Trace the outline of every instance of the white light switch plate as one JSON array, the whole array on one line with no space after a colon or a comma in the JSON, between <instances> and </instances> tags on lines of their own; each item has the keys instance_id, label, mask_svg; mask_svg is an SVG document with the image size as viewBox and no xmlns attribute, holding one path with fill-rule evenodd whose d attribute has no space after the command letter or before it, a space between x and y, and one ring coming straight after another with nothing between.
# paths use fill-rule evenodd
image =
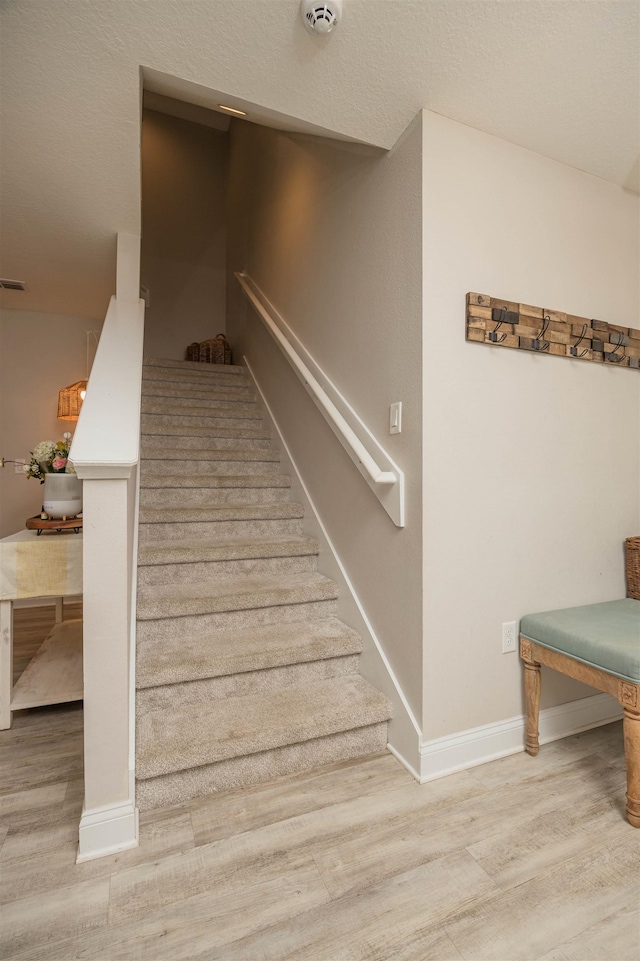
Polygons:
<instances>
[{"instance_id":1,"label":"white light switch plate","mask_svg":"<svg viewBox=\"0 0 640 961\"><path fill-rule=\"evenodd\" d=\"M389 430L390 434L400 433L402 429L402 402L398 402L390 405L390 413Z\"/></svg>"}]
</instances>

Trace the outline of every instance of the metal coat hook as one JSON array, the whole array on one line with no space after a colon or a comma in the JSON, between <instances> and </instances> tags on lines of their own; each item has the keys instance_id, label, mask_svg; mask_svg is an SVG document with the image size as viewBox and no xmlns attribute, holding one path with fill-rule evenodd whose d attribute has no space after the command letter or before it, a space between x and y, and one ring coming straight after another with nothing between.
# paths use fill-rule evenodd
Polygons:
<instances>
[{"instance_id":1,"label":"metal coat hook","mask_svg":"<svg viewBox=\"0 0 640 961\"><path fill-rule=\"evenodd\" d=\"M533 349L537 351L545 351L549 349L550 345L549 341L544 340L544 338L550 323L550 317L543 314L543 324L541 329L532 343Z\"/></svg>"},{"instance_id":2,"label":"metal coat hook","mask_svg":"<svg viewBox=\"0 0 640 961\"><path fill-rule=\"evenodd\" d=\"M624 340L624 335L621 333L618 334L618 341L613 351L608 356L609 361L613 363L620 363L626 356ZM622 353L618 355L618 351L622 346Z\"/></svg>"},{"instance_id":3,"label":"metal coat hook","mask_svg":"<svg viewBox=\"0 0 640 961\"><path fill-rule=\"evenodd\" d=\"M588 328L586 322L583 326L581 333L578 339L574 345L570 348L570 352L572 356L580 358L584 356L588 353L588 348L583 349L579 355L578 352L578 348L580 344L584 339Z\"/></svg>"},{"instance_id":4,"label":"metal coat hook","mask_svg":"<svg viewBox=\"0 0 640 961\"><path fill-rule=\"evenodd\" d=\"M507 307L500 308L500 316L496 326L493 331L488 334L488 340L494 343L502 343L506 338L507 334L504 331L499 339L497 333L504 322L507 311Z\"/></svg>"}]
</instances>

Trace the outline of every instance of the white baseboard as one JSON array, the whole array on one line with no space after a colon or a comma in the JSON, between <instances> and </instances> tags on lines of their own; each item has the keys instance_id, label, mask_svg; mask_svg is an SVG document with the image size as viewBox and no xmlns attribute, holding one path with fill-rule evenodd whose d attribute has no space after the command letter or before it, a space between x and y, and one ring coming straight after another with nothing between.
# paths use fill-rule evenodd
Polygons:
<instances>
[{"instance_id":1,"label":"white baseboard","mask_svg":"<svg viewBox=\"0 0 640 961\"><path fill-rule=\"evenodd\" d=\"M526 720L524 716L517 716L502 721L473 728L456 734L422 742L420 749L420 784L466 769L524 750ZM606 694L598 694L540 711L539 727L541 743L548 743L620 719L622 715L622 708L614 698Z\"/></svg>"},{"instance_id":2,"label":"white baseboard","mask_svg":"<svg viewBox=\"0 0 640 961\"><path fill-rule=\"evenodd\" d=\"M76 864L114 854L138 846L139 828L139 811L130 800L119 804L83 811L79 828L79 845Z\"/></svg>"}]
</instances>

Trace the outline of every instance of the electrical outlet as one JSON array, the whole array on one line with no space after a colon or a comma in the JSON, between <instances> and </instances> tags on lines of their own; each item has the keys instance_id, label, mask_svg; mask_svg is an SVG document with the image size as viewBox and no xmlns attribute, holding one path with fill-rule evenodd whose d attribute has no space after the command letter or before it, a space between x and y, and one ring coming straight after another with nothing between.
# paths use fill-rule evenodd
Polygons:
<instances>
[{"instance_id":1,"label":"electrical outlet","mask_svg":"<svg viewBox=\"0 0 640 961\"><path fill-rule=\"evenodd\" d=\"M510 622L504 622L502 625L502 654L515 652L517 648L517 635L516 624L515 620Z\"/></svg>"},{"instance_id":2,"label":"electrical outlet","mask_svg":"<svg viewBox=\"0 0 640 961\"><path fill-rule=\"evenodd\" d=\"M14 474L24 474L23 468L25 464L25 459L16 459L14 462Z\"/></svg>"}]
</instances>

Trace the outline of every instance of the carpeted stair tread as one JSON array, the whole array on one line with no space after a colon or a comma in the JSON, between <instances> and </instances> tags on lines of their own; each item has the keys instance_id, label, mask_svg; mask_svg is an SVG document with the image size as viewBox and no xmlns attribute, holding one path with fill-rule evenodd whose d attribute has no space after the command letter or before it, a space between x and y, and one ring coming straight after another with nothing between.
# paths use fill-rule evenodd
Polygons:
<instances>
[{"instance_id":1,"label":"carpeted stair tread","mask_svg":"<svg viewBox=\"0 0 640 961\"><path fill-rule=\"evenodd\" d=\"M141 689L202 679L252 672L358 654L362 651L362 642L359 635L335 617L328 617L252 629L251 631L222 631L217 633L181 636L178 643L171 645L164 641L148 640L139 645L137 657L137 687Z\"/></svg>"},{"instance_id":2,"label":"carpeted stair tread","mask_svg":"<svg viewBox=\"0 0 640 961\"><path fill-rule=\"evenodd\" d=\"M308 536L279 537L275 536L266 538L229 538L224 540L212 539L189 539L167 542L147 543L140 546L138 556L138 567L183 563L193 563L210 561L294 556L318 553L318 540Z\"/></svg>"},{"instance_id":3,"label":"carpeted stair tread","mask_svg":"<svg viewBox=\"0 0 640 961\"><path fill-rule=\"evenodd\" d=\"M288 475L273 474L261 475L257 474L247 475L211 475L203 474L189 475L185 474L171 475L158 475L154 473L148 473L141 480L140 488L177 488L197 488L201 489L208 488L216 489L225 488L282 488L291 487L291 479Z\"/></svg>"},{"instance_id":4,"label":"carpeted stair tread","mask_svg":"<svg viewBox=\"0 0 640 961\"><path fill-rule=\"evenodd\" d=\"M143 372L142 381L143 390L157 384L172 387L178 387L184 391L220 390L229 391L233 393L240 392L247 395L251 389L247 378L243 377L209 376L205 377L194 374L161 370L150 372Z\"/></svg>"},{"instance_id":5,"label":"carpeted stair tread","mask_svg":"<svg viewBox=\"0 0 640 961\"><path fill-rule=\"evenodd\" d=\"M343 731L366 727L389 719L391 712L388 699L357 674L350 674L300 688L292 687L266 694L222 699L203 704L196 702L182 707L171 714L163 710L150 711L137 720L137 777L144 779L217 762L228 758L254 754L279 747L331 735Z\"/></svg>"},{"instance_id":6,"label":"carpeted stair tread","mask_svg":"<svg viewBox=\"0 0 640 961\"><path fill-rule=\"evenodd\" d=\"M141 460L177 460L187 463L191 460L232 461L279 461L280 457L279 452L270 448L230 449L179 449L172 447L153 446L148 448L142 447Z\"/></svg>"},{"instance_id":7,"label":"carpeted stair tread","mask_svg":"<svg viewBox=\"0 0 640 961\"><path fill-rule=\"evenodd\" d=\"M243 520L284 520L301 518L305 515L302 505L287 503L268 503L264 504L226 504L206 506L171 507L141 507L139 513L139 524L198 523L210 521Z\"/></svg>"},{"instance_id":8,"label":"carpeted stair tread","mask_svg":"<svg viewBox=\"0 0 640 961\"><path fill-rule=\"evenodd\" d=\"M336 600L337 588L333 581L317 573L298 573L285 576L271 576L252 577L247 575L223 577L199 583L147 586L139 588L137 598L137 618L141 621L190 616L223 612L247 610L304 604L319 601Z\"/></svg>"},{"instance_id":9,"label":"carpeted stair tread","mask_svg":"<svg viewBox=\"0 0 640 961\"><path fill-rule=\"evenodd\" d=\"M168 399L173 398L192 398L194 406L208 400L245 403L256 400L248 387L240 386L197 384L188 384L184 385L157 380L142 381L142 398L157 397Z\"/></svg>"},{"instance_id":10,"label":"carpeted stair tread","mask_svg":"<svg viewBox=\"0 0 640 961\"><path fill-rule=\"evenodd\" d=\"M206 365L202 362L169 359L153 357L145 357L143 363L143 368L165 368L204 371L206 373L210 371L217 373L221 371L226 374L233 375L247 375L247 368L242 365Z\"/></svg>"},{"instance_id":11,"label":"carpeted stair tread","mask_svg":"<svg viewBox=\"0 0 640 961\"><path fill-rule=\"evenodd\" d=\"M142 414L169 414L203 416L249 418L262 416L254 398L249 394L246 398L239 400L235 397L226 399L201 397L194 398L190 397L185 398L179 391L172 395L164 396L156 395L142 396L141 407Z\"/></svg>"},{"instance_id":12,"label":"carpeted stair tread","mask_svg":"<svg viewBox=\"0 0 640 961\"><path fill-rule=\"evenodd\" d=\"M269 441L271 437L270 432L261 427L246 427L241 425L229 427L212 424L208 425L172 425L162 424L156 425L147 423L143 425L141 435L142 439L149 437L175 437L178 441L182 436L208 438L212 437L227 438L253 438Z\"/></svg>"},{"instance_id":13,"label":"carpeted stair tread","mask_svg":"<svg viewBox=\"0 0 640 961\"><path fill-rule=\"evenodd\" d=\"M241 412L243 416L227 416L225 411L205 410L205 416L199 416L186 410L182 413L168 413L164 412L142 413L141 420L141 433L159 433L164 432L164 428L177 428L181 429L202 428L210 431L219 428L246 430L264 430L263 419L258 411L254 411L252 415L247 416L247 412Z\"/></svg>"},{"instance_id":14,"label":"carpeted stair tread","mask_svg":"<svg viewBox=\"0 0 640 961\"><path fill-rule=\"evenodd\" d=\"M209 382L214 381L226 381L230 383L239 383L248 382L247 372L246 368L240 368L230 372L227 366L198 364L187 367L172 367L144 364L142 370L143 379L162 379L166 378L175 379L180 382L201 380Z\"/></svg>"}]
</instances>

